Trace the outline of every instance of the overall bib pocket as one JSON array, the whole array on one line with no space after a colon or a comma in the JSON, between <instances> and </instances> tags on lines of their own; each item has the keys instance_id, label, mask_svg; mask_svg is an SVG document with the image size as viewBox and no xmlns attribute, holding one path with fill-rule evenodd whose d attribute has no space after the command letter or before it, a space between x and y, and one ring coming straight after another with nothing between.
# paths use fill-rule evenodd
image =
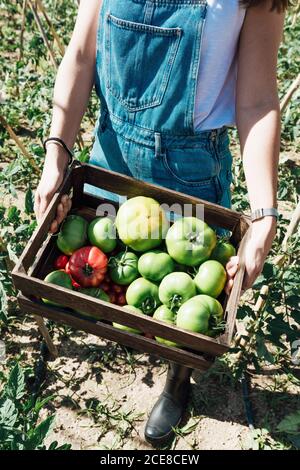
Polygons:
<instances>
[{"instance_id":1,"label":"overall bib pocket","mask_svg":"<svg viewBox=\"0 0 300 470\"><path fill-rule=\"evenodd\" d=\"M130 113L160 105L166 92L171 73L176 57L183 29L177 28L167 28L124 20L107 13L106 17L105 30L105 60L107 89Z\"/></svg>"}]
</instances>

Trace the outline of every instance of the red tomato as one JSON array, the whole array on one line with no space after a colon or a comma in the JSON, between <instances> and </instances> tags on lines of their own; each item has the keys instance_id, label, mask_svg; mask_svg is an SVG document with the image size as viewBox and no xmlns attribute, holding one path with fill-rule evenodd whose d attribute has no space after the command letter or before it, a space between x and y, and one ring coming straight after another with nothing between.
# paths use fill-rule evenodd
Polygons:
<instances>
[{"instance_id":1,"label":"red tomato","mask_svg":"<svg viewBox=\"0 0 300 470\"><path fill-rule=\"evenodd\" d=\"M103 281L100 286L105 293L106 291L106 293L110 291L110 284L108 282L104 281Z\"/></svg>"},{"instance_id":2,"label":"red tomato","mask_svg":"<svg viewBox=\"0 0 300 470\"><path fill-rule=\"evenodd\" d=\"M70 273L69 261L68 261L65 267L65 270L69 275Z\"/></svg>"},{"instance_id":3,"label":"red tomato","mask_svg":"<svg viewBox=\"0 0 300 470\"><path fill-rule=\"evenodd\" d=\"M72 285L75 289L76 287L76 289L81 287L80 284L75 281L72 277L73 276L69 276L71 277Z\"/></svg>"},{"instance_id":4,"label":"red tomato","mask_svg":"<svg viewBox=\"0 0 300 470\"><path fill-rule=\"evenodd\" d=\"M98 287L103 280L107 269L108 258L100 249L94 246L87 246L79 249L74 252L70 258L69 263L69 267L71 276L83 287Z\"/></svg>"},{"instance_id":5,"label":"red tomato","mask_svg":"<svg viewBox=\"0 0 300 470\"><path fill-rule=\"evenodd\" d=\"M111 290L117 294L121 294L123 291L122 286L113 283L111 287Z\"/></svg>"},{"instance_id":6,"label":"red tomato","mask_svg":"<svg viewBox=\"0 0 300 470\"><path fill-rule=\"evenodd\" d=\"M65 269L66 266L68 262L69 258L67 255L60 255L55 259L54 263L54 267L58 270L63 269Z\"/></svg>"},{"instance_id":7,"label":"red tomato","mask_svg":"<svg viewBox=\"0 0 300 470\"><path fill-rule=\"evenodd\" d=\"M75 288L77 288L81 287L79 283L74 280L71 275L69 263L68 261L65 267L65 271L70 277L72 282L72 286Z\"/></svg>"},{"instance_id":8,"label":"red tomato","mask_svg":"<svg viewBox=\"0 0 300 470\"><path fill-rule=\"evenodd\" d=\"M127 301L126 303L126 298L124 294L122 293L118 295L117 299L117 303L119 306L123 306L126 305Z\"/></svg>"}]
</instances>

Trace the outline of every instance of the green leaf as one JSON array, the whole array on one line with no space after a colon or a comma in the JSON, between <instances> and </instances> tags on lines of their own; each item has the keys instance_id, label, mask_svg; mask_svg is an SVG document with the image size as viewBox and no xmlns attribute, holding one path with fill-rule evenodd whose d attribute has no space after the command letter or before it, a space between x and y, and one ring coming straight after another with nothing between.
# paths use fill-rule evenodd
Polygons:
<instances>
[{"instance_id":1,"label":"green leaf","mask_svg":"<svg viewBox=\"0 0 300 470\"><path fill-rule=\"evenodd\" d=\"M25 211L28 215L33 213L34 211L34 196L33 192L30 187L26 192L25 199Z\"/></svg>"},{"instance_id":2,"label":"green leaf","mask_svg":"<svg viewBox=\"0 0 300 470\"><path fill-rule=\"evenodd\" d=\"M12 222L13 220L18 219L19 215L19 211L16 206L12 206L8 209L7 214L7 220L8 222Z\"/></svg>"},{"instance_id":3,"label":"green leaf","mask_svg":"<svg viewBox=\"0 0 300 470\"><path fill-rule=\"evenodd\" d=\"M44 440L51 429L54 423L54 415L48 417L38 425L35 429L30 431L29 435L29 439L26 441L25 446L27 450L34 450L41 446L42 445Z\"/></svg>"},{"instance_id":4,"label":"green leaf","mask_svg":"<svg viewBox=\"0 0 300 470\"><path fill-rule=\"evenodd\" d=\"M7 398L3 403L0 408L0 425L4 425L8 427L13 427L15 424L18 417L18 412L13 401L9 398Z\"/></svg>"},{"instance_id":5,"label":"green leaf","mask_svg":"<svg viewBox=\"0 0 300 470\"><path fill-rule=\"evenodd\" d=\"M25 392L25 385L24 372L22 368L20 367L18 363L13 367L13 368L9 376L6 387L6 392L7 396L13 400L19 400L24 396Z\"/></svg>"},{"instance_id":6,"label":"green leaf","mask_svg":"<svg viewBox=\"0 0 300 470\"><path fill-rule=\"evenodd\" d=\"M296 310L295 311L291 311L290 314L291 316L295 321L296 322L300 325L300 311Z\"/></svg>"},{"instance_id":7,"label":"green leaf","mask_svg":"<svg viewBox=\"0 0 300 470\"><path fill-rule=\"evenodd\" d=\"M287 416L283 419L280 422L277 426L276 430L279 432L289 433L294 434L300 432L300 410L297 410L296 412Z\"/></svg>"},{"instance_id":8,"label":"green leaf","mask_svg":"<svg viewBox=\"0 0 300 470\"><path fill-rule=\"evenodd\" d=\"M58 446L58 442L56 441L55 441L51 443L48 449L49 450L70 450L71 448L71 444L64 444L60 446Z\"/></svg>"},{"instance_id":9,"label":"green leaf","mask_svg":"<svg viewBox=\"0 0 300 470\"><path fill-rule=\"evenodd\" d=\"M290 434L287 436L288 441L290 441L293 446L298 450L300 449L300 435L296 435Z\"/></svg>"},{"instance_id":10,"label":"green leaf","mask_svg":"<svg viewBox=\"0 0 300 470\"><path fill-rule=\"evenodd\" d=\"M13 249L10 243L8 243L6 249L7 247L7 250L9 257L12 262L16 264L18 262L18 258Z\"/></svg>"},{"instance_id":11,"label":"green leaf","mask_svg":"<svg viewBox=\"0 0 300 470\"><path fill-rule=\"evenodd\" d=\"M273 356L268 350L265 343L266 342L265 337L259 335L256 339L257 341L257 353L259 358L264 360L272 364L274 363L274 358Z\"/></svg>"}]
</instances>

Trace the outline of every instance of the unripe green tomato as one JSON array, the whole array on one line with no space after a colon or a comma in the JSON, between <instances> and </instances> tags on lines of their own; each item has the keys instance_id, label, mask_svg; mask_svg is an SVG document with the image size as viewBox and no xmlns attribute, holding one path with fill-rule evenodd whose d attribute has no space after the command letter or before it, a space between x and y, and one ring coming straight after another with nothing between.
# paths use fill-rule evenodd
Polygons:
<instances>
[{"instance_id":1,"label":"unripe green tomato","mask_svg":"<svg viewBox=\"0 0 300 470\"><path fill-rule=\"evenodd\" d=\"M91 222L88 227L88 237L92 245L96 246L101 249L104 253L108 253L112 251L116 248L117 243L116 234L116 230L113 221L108 217L98 217Z\"/></svg>"},{"instance_id":2,"label":"unripe green tomato","mask_svg":"<svg viewBox=\"0 0 300 470\"><path fill-rule=\"evenodd\" d=\"M205 294L210 296L216 298L220 295L225 286L227 277L226 272L222 264L215 260L209 260L200 265L198 272L194 279L196 286L198 294Z\"/></svg>"},{"instance_id":3,"label":"unripe green tomato","mask_svg":"<svg viewBox=\"0 0 300 470\"><path fill-rule=\"evenodd\" d=\"M212 252L210 259L218 261L225 267L227 263L231 257L236 255L236 250L234 246L230 243L226 241L218 241L216 246Z\"/></svg>"},{"instance_id":4,"label":"unripe green tomato","mask_svg":"<svg viewBox=\"0 0 300 470\"><path fill-rule=\"evenodd\" d=\"M63 270L56 270L51 272L44 278L44 282L53 284L69 289L73 290L71 277ZM47 304L59 307L63 306L62 305L47 299L43 298L43 302Z\"/></svg>"},{"instance_id":5,"label":"unripe green tomato","mask_svg":"<svg viewBox=\"0 0 300 470\"><path fill-rule=\"evenodd\" d=\"M159 282L168 274L174 271L174 262L168 253L158 250L148 252L144 253L139 259L138 264L138 269L141 275L145 278L151 281L155 282Z\"/></svg>"},{"instance_id":6,"label":"unripe green tomato","mask_svg":"<svg viewBox=\"0 0 300 470\"><path fill-rule=\"evenodd\" d=\"M183 272L174 272L164 277L160 284L159 289L159 295L160 301L172 310L176 310L187 300L195 295L196 295L196 288L195 284L193 280L187 273Z\"/></svg>"},{"instance_id":7,"label":"unripe green tomato","mask_svg":"<svg viewBox=\"0 0 300 470\"><path fill-rule=\"evenodd\" d=\"M141 277L133 281L129 286L126 292L126 300L128 304L141 309L144 314L148 315L152 315L161 302L160 302L158 294L158 289L157 285Z\"/></svg>"},{"instance_id":8,"label":"unripe green tomato","mask_svg":"<svg viewBox=\"0 0 300 470\"><path fill-rule=\"evenodd\" d=\"M160 321L171 325L175 325L176 323L176 314L170 310L167 306L163 305L161 305L155 312L153 316L153 318ZM173 347L180 347L180 345L170 340L165 339L161 337L155 337L155 338L158 343Z\"/></svg>"},{"instance_id":9,"label":"unripe green tomato","mask_svg":"<svg viewBox=\"0 0 300 470\"><path fill-rule=\"evenodd\" d=\"M88 223L83 217L75 215L69 215L63 222L61 226L60 231L57 237L57 248L65 254L71 256L73 252L87 244L87 231Z\"/></svg>"}]
</instances>

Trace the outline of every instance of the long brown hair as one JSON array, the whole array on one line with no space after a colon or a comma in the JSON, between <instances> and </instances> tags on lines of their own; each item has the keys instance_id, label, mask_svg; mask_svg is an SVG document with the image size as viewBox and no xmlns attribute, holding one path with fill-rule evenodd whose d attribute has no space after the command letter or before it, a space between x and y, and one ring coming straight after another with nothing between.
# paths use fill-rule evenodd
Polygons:
<instances>
[{"instance_id":1,"label":"long brown hair","mask_svg":"<svg viewBox=\"0 0 300 470\"><path fill-rule=\"evenodd\" d=\"M290 1L288 0L272 0L272 3L271 10L276 10L280 12L281 11L285 10L289 5ZM246 8L250 7L255 6L261 3L266 0L240 0L240 3Z\"/></svg>"}]
</instances>

